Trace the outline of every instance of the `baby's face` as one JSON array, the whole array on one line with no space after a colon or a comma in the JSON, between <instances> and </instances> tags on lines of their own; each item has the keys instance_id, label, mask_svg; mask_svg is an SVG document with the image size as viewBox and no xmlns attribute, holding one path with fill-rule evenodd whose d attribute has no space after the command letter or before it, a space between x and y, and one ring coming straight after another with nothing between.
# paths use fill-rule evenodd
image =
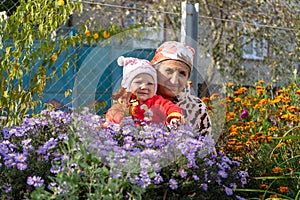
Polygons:
<instances>
[{"instance_id":1,"label":"baby's face","mask_svg":"<svg viewBox=\"0 0 300 200\"><path fill-rule=\"evenodd\" d=\"M144 101L154 96L155 95L154 90L155 92L155 85L154 80L151 75L147 74L138 74L132 81L129 90L133 93L137 95L138 99Z\"/></svg>"}]
</instances>

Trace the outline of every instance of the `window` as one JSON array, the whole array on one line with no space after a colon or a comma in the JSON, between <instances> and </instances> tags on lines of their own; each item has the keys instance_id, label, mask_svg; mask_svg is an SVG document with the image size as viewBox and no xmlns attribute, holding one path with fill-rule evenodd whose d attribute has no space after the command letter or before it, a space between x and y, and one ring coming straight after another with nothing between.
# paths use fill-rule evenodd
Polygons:
<instances>
[{"instance_id":1,"label":"window","mask_svg":"<svg viewBox=\"0 0 300 200\"><path fill-rule=\"evenodd\" d=\"M244 37L244 41L245 45L243 47L243 58L246 59L258 60L262 60L267 56L268 52L268 45L266 40L264 39L259 40L255 39L254 39L249 42L250 41L246 41L250 39L248 37Z\"/></svg>"}]
</instances>

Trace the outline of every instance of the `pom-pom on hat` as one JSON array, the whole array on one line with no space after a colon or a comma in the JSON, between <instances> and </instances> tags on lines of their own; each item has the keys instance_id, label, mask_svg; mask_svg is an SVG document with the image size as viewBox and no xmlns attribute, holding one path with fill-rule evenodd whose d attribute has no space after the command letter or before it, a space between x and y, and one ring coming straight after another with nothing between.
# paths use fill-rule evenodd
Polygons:
<instances>
[{"instance_id":1,"label":"pom-pom on hat","mask_svg":"<svg viewBox=\"0 0 300 200\"><path fill-rule=\"evenodd\" d=\"M193 59L195 52L194 48L191 47L180 42L174 41L168 41L163 43L160 47L158 47L155 53L154 57L151 61L152 66L153 65L157 64L166 60L177 60L182 62L186 64L189 68L190 72L191 72L193 65Z\"/></svg>"},{"instance_id":2,"label":"pom-pom on hat","mask_svg":"<svg viewBox=\"0 0 300 200\"><path fill-rule=\"evenodd\" d=\"M121 85L128 90L133 79L138 75L143 73L148 74L153 77L154 82L155 86L155 90L154 91L156 95L157 87L157 74L156 69L153 68L153 67L148 60L129 57L120 56L117 61L119 66L123 66L123 79Z\"/></svg>"}]
</instances>

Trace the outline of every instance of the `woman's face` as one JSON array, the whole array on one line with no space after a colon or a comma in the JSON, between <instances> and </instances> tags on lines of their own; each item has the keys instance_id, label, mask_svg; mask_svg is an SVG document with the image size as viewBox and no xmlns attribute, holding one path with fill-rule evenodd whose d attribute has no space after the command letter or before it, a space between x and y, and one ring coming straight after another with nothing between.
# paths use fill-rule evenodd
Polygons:
<instances>
[{"instance_id":1,"label":"woman's face","mask_svg":"<svg viewBox=\"0 0 300 200\"><path fill-rule=\"evenodd\" d=\"M148 74L143 73L138 75L132 80L129 90L129 91L137 95L137 96L140 100L145 101L150 98L154 96L155 94L154 92L156 87L155 86L154 80L152 76Z\"/></svg>"},{"instance_id":2,"label":"woman's face","mask_svg":"<svg viewBox=\"0 0 300 200\"><path fill-rule=\"evenodd\" d=\"M174 60L167 60L162 62L157 66L158 78L158 94L159 94L166 98L170 97L170 98L174 97L180 93L184 88L188 80L189 76L189 69L187 65L182 62Z\"/></svg>"}]
</instances>

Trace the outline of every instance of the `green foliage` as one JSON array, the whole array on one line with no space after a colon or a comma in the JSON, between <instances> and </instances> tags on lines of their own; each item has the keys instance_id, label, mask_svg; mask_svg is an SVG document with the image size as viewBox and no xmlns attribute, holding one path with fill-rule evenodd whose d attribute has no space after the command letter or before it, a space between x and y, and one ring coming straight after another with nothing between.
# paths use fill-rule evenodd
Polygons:
<instances>
[{"instance_id":1,"label":"green foliage","mask_svg":"<svg viewBox=\"0 0 300 200\"><path fill-rule=\"evenodd\" d=\"M66 23L70 14L76 11L80 11L80 4L73 1L32 0L27 1L20 0L18 8L6 21L0 31L1 39L1 49L0 53L1 57L0 64L0 115L8 117L6 121L9 124L17 124L22 117L30 111L34 110L40 103L38 99L42 97L45 85L54 78L57 71L58 70L52 67L58 56L71 45L74 45L74 40L79 38L69 38L62 40L53 40L50 35L56 32L58 27ZM30 79L28 88L24 87L26 78ZM65 65L67 68L68 55L66 55Z\"/></svg>"}]
</instances>

